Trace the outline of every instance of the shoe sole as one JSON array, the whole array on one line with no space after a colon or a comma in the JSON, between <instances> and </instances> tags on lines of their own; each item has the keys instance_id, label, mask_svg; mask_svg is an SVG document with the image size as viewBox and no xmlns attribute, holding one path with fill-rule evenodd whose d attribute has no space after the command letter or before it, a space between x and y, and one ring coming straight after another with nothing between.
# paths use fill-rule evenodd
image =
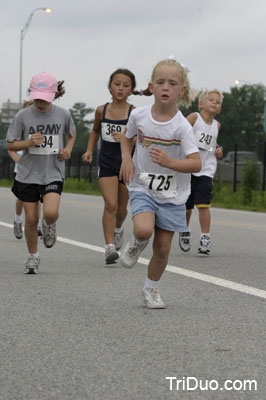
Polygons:
<instances>
[{"instance_id":1,"label":"shoe sole","mask_svg":"<svg viewBox=\"0 0 266 400\"><path fill-rule=\"evenodd\" d=\"M159 305L161 306L157 305L152 305L148 304L145 302L146 307L149 309L164 309L166 307L164 303L164 305Z\"/></svg>"},{"instance_id":2,"label":"shoe sole","mask_svg":"<svg viewBox=\"0 0 266 400\"><path fill-rule=\"evenodd\" d=\"M203 251L199 249L198 248L198 253L208 255L210 255L210 251L206 250L208 251Z\"/></svg>"},{"instance_id":3,"label":"shoe sole","mask_svg":"<svg viewBox=\"0 0 266 400\"><path fill-rule=\"evenodd\" d=\"M30 268L26 270L25 269L24 274L37 274L38 273L38 269L36 268Z\"/></svg>"},{"instance_id":4,"label":"shoe sole","mask_svg":"<svg viewBox=\"0 0 266 400\"><path fill-rule=\"evenodd\" d=\"M56 242L56 239L55 242L51 245L47 245L45 242L45 241L44 237L39 237L43 239L44 246L47 248L52 248Z\"/></svg>"},{"instance_id":5,"label":"shoe sole","mask_svg":"<svg viewBox=\"0 0 266 400\"><path fill-rule=\"evenodd\" d=\"M121 265L125 268L127 269L131 269L135 266L137 262L133 265L130 265L126 264L120 257L120 261L119 259Z\"/></svg>"},{"instance_id":6,"label":"shoe sole","mask_svg":"<svg viewBox=\"0 0 266 400\"><path fill-rule=\"evenodd\" d=\"M190 247L187 249L182 248L180 244L179 243L180 249L184 252L189 252L190 251Z\"/></svg>"},{"instance_id":7,"label":"shoe sole","mask_svg":"<svg viewBox=\"0 0 266 400\"><path fill-rule=\"evenodd\" d=\"M119 258L119 254L117 253L112 253L105 259L105 263L107 264L111 264L115 263L118 258Z\"/></svg>"}]
</instances>

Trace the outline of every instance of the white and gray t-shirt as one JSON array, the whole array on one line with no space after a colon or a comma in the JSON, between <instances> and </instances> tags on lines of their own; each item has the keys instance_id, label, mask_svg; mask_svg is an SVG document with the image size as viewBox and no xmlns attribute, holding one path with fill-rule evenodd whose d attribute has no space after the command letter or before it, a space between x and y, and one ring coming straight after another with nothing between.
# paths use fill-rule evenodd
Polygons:
<instances>
[{"instance_id":1,"label":"white and gray t-shirt","mask_svg":"<svg viewBox=\"0 0 266 400\"><path fill-rule=\"evenodd\" d=\"M153 119L151 111L152 106L139 107L132 111L128 121L126 137L132 138L137 134L137 140L134 153L133 160L135 167L134 179L128 186L128 191L139 191L144 192L156 198L159 203L172 203L178 205L185 203L190 193L190 174L186 173L180 173L171 169L163 167L153 162L149 154L150 147L157 147L164 151L171 158L179 160L186 159L187 155L198 152L198 150L192 128L180 110L176 114L171 120L164 122L159 122Z\"/></svg>"},{"instance_id":2,"label":"white and gray t-shirt","mask_svg":"<svg viewBox=\"0 0 266 400\"><path fill-rule=\"evenodd\" d=\"M50 111L46 113L42 113L37 110L34 105L28 107L20 110L15 116L8 130L6 140L9 142L27 140L30 135L39 131L43 134L44 138L42 145L31 147L23 150L23 154L19 161L16 179L19 182L45 185L54 181L64 181L65 173L65 162L58 160L58 153L65 145L63 135L65 134L72 138L75 131L75 126L73 120L69 111L52 103Z\"/></svg>"}]
</instances>

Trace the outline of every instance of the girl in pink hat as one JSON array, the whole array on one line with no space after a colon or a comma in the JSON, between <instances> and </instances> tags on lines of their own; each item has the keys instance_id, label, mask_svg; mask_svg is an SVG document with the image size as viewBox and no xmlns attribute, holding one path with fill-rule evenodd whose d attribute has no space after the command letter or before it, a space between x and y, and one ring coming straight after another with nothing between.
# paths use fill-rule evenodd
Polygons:
<instances>
[{"instance_id":1,"label":"girl in pink hat","mask_svg":"<svg viewBox=\"0 0 266 400\"><path fill-rule=\"evenodd\" d=\"M76 130L70 112L52 103L54 99L64 95L63 81L59 82L50 74L43 72L34 76L30 83L29 95L34 104L26 108L21 109L15 116L7 132L7 150L16 151L23 150L23 154L18 163L17 174L12 189L17 198L23 202L25 217L25 235L29 254L25 263L24 274L37 273L40 261L38 249L38 235L37 231L38 219L38 201L43 202L43 241L46 248L51 248L56 240L56 222L58 215L60 200L65 174L65 161L71 157L71 153L76 137ZM66 145L63 139L66 134Z\"/></svg>"}]
</instances>

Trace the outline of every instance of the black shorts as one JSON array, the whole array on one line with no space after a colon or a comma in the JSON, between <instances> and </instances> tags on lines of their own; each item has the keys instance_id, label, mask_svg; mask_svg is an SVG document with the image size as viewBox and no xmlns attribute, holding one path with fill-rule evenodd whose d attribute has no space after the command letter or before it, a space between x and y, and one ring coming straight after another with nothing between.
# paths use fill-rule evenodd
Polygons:
<instances>
[{"instance_id":1,"label":"black shorts","mask_svg":"<svg viewBox=\"0 0 266 400\"><path fill-rule=\"evenodd\" d=\"M191 193L186 203L186 209L189 210L193 209L195 204L197 208L200 208L209 207L212 198L213 180L211 177L205 176L197 176L191 175Z\"/></svg>"},{"instance_id":2,"label":"black shorts","mask_svg":"<svg viewBox=\"0 0 266 400\"><path fill-rule=\"evenodd\" d=\"M39 201L43 202L43 198L45 194L50 193L58 193L60 196L63 189L63 182L59 181L52 182L46 185L32 184L22 183L15 180L14 181L13 186L11 190L15 195L17 198L23 202L37 202Z\"/></svg>"},{"instance_id":3,"label":"black shorts","mask_svg":"<svg viewBox=\"0 0 266 400\"><path fill-rule=\"evenodd\" d=\"M119 181L119 182L124 183L122 179L121 181L119 178L119 172L121 171L111 170L113 169L102 168L98 167L98 173L97 178L110 177L117 176Z\"/></svg>"}]
</instances>

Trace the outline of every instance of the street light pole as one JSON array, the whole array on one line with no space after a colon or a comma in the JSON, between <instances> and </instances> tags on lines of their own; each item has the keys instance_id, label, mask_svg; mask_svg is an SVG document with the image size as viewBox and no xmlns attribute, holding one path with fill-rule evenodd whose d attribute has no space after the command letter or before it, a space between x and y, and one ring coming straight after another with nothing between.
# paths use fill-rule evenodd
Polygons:
<instances>
[{"instance_id":1,"label":"street light pole","mask_svg":"<svg viewBox=\"0 0 266 400\"><path fill-rule=\"evenodd\" d=\"M35 12L38 11L44 11L48 13L52 12L52 9L50 8L35 8L31 13L25 25L22 29L20 33L20 59L19 78L19 103L21 108L22 102L22 70L23 52L23 39L24 39L32 19Z\"/></svg>"}]
</instances>

